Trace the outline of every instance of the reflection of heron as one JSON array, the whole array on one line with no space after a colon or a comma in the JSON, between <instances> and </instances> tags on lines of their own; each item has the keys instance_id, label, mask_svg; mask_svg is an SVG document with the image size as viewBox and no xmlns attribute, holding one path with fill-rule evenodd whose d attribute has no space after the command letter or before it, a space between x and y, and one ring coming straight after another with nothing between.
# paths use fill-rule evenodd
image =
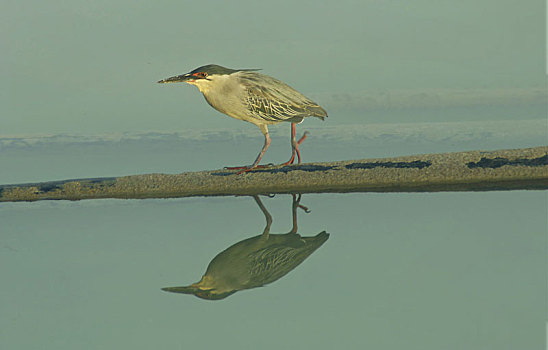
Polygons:
<instances>
[{"instance_id":1,"label":"reflection of heron","mask_svg":"<svg viewBox=\"0 0 548 350\"><path fill-rule=\"evenodd\" d=\"M275 281L287 274L301 263L328 239L329 234L324 231L312 237L301 237L297 232L297 208L308 209L299 204L300 196L293 195L293 226L290 232L283 234L270 234L270 229L272 222L272 218L257 195L253 197L266 217L266 225L263 234L238 242L217 255L210 263L204 275L200 281L189 286L163 288L164 291L196 295L200 298L214 300L222 299L240 290L249 289L259 287Z\"/></svg>"}]
</instances>

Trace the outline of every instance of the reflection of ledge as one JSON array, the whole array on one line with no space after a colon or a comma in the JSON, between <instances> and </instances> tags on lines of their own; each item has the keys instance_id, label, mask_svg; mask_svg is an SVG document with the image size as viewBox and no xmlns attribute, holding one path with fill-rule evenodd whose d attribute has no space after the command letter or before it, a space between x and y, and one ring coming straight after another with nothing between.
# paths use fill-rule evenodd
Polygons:
<instances>
[{"instance_id":1,"label":"reflection of ledge","mask_svg":"<svg viewBox=\"0 0 548 350\"><path fill-rule=\"evenodd\" d=\"M478 151L423 155L392 158L316 163L258 169L242 175L237 175L227 170L219 170L174 174L151 174L109 178L70 180L44 183L0 186L0 201L30 201L52 199L63 199L72 200L106 198L157 198L220 195L245 195L279 193L360 192L466 191L528 189L548 189L548 146L532 148L483 152Z\"/></svg>"}]
</instances>

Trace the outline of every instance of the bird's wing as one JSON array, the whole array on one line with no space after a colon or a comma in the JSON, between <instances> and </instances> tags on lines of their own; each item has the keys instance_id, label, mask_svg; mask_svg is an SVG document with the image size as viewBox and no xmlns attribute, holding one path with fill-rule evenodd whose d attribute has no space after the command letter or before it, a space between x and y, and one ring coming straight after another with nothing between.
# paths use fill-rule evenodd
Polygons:
<instances>
[{"instance_id":1,"label":"bird's wing","mask_svg":"<svg viewBox=\"0 0 548 350\"><path fill-rule=\"evenodd\" d=\"M297 266L308 256L303 249L297 249L283 245L275 245L261 249L250 254L250 264L249 266L250 284L255 285L263 285L268 284L280 278L292 270Z\"/></svg>"},{"instance_id":2,"label":"bird's wing","mask_svg":"<svg viewBox=\"0 0 548 350\"><path fill-rule=\"evenodd\" d=\"M324 109L317 104L284 83L271 77L257 73L251 72L245 72L241 77L241 81L247 92L245 101L252 116L261 119L269 121L282 121L301 122L304 117L311 116L315 116L323 119L328 116Z\"/></svg>"}]
</instances>

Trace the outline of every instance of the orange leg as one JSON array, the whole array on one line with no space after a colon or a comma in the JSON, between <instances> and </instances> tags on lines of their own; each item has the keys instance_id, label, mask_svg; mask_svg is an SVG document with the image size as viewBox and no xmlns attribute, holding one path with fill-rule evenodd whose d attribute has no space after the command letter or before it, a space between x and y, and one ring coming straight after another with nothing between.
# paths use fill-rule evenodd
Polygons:
<instances>
[{"instance_id":1,"label":"orange leg","mask_svg":"<svg viewBox=\"0 0 548 350\"><path fill-rule=\"evenodd\" d=\"M258 155L253 164L249 166L227 167L225 167L225 169L232 170L241 170L236 174L241 174L257 168L261 168L268 167L268 165L259 165L259 163L271 143L271 139L267 130L266 126L262 126L264 127L260 127L262 132L263 132L265 139L263 147L261 151Z\"/></svg>"},{"instance_id":2,"label":"orange leg","mask_svg":"<svg viewBox=\"0 0 548 350\"><path fill-rule=\"evenodd\" d=\"M296 127L295 129L296 124L292 122L291 127L291 137L292 151L292 155L290 159L286 162L280 165L284 166L295 163L294 162L295 156L297 153L298 163L299 164L301 163L301 159L300 152L298 147L306 138L309 132L305 132L301 138L297 141L296 138Z\"/></svg>"}]
</instances>

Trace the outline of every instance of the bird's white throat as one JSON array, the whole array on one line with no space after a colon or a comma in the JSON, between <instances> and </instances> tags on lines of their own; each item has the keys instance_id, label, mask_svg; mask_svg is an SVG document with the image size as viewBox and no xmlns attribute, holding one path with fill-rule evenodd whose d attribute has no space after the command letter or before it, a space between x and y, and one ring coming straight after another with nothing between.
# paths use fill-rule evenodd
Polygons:
<instances>
[{"instance_id":1,"label":"bird's white throat","mask_svg":"<svg viewBox=\"0 0 548 350\"><path fill-rule=\"evenodd\" d=\"M189 81L188 83L197 87L203 94L207 94L213 87L218 88L223 86L228 83L229 75L211 75L206 79L200 79L193 81Z\"/></svg>"}]
</instances>

